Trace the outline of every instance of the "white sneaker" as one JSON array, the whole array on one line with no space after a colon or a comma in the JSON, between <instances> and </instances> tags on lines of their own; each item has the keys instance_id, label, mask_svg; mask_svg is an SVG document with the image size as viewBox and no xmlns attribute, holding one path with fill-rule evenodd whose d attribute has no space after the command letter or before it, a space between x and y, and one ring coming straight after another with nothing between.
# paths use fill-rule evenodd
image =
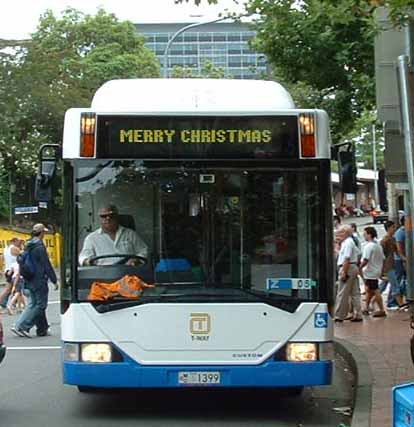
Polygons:
<instances>
[{"instance_id":1,"label":"white sneaker","mask_svg":"<svg viewBox=\"0 0 414 427\"><path fill-rule=\"evenodd\" d=\"M12 326L11 329L12 332L16 335L20 337L32 338L29 332L22 329L15 327L17 326Z\"/></svg>"}]
</instances>

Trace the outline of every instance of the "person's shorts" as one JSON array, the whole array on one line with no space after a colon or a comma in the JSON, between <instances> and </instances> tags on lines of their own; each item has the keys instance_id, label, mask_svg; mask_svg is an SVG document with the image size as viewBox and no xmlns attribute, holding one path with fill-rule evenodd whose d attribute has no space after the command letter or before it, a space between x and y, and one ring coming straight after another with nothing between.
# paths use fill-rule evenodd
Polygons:
<instances>
[{"instance_id":1,"label":"person's shorts","mask_svg":"<svg viewBox=\"0 0 414 427\"><path fill-rule=\"evenodd\" d=\"M369 290L373 290L373 291L378 289L378 280L376 279L366 279L365 282L366 285Z\"/></svg>"}]
</instances>

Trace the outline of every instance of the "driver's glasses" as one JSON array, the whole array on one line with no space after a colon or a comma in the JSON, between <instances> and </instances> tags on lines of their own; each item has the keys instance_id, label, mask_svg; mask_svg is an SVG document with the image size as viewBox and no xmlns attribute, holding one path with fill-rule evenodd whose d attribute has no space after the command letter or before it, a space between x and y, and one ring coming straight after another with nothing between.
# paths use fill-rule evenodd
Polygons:
<instances>
[{"instance_id":1,"label":"driver's glasses","mask_svg":"<svg viewBox=\"0 0 414 427\"><path fill-rule=\"evenodd\" d=\"M112 213L108 213L106 214L101 214L99 215L101 219L113 219L115 215Z\"/></svg>"}]
</instances>

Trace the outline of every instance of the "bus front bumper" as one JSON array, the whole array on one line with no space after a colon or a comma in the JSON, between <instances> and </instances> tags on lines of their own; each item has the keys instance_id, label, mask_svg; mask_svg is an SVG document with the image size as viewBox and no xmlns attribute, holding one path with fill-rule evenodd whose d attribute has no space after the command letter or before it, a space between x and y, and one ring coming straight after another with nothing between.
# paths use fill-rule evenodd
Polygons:
<instances>
[{"instance_id":1,"label":"bus front bumper","mask_svg":"<svg viewBox=\"0 0 414 427\"><path fill-rule=\"evenodd\" d=\"M171 388L206 387L270 387L294 387L324 385L330 384L332 379L332 361L300 362L269 361L257 366L236 365L202 366L156 366L140 365L132 360L116 363L99 363L63 362L63 378L65 384L90 387L105 388ZM220 383L210 384L184 384L179 381L180 375L184 372L220 372Z\"/></svg>"}]
</instances>

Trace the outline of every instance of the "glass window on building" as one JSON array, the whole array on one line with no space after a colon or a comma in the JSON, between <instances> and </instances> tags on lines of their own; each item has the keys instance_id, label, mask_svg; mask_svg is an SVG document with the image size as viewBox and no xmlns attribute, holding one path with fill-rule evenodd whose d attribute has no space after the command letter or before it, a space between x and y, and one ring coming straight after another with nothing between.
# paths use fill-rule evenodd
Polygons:
<instances>
[{"instance_id":1,"label":"glass window on building","mask_svg":"<svg viewBox=\"0 0 414 427\"><path fill-rule=\"evenodd\" d=\"M227 50L227 44L221 43L213 43L213 51L217 54L226 54Z\"/></svg>"},{"instance_id":2,"label":"glass window on building","mask_svg":"<svg viewBox=\"0 0 414 427\"><path fill-rule=\"evenodd\" d=\"M247 32L245 32L241 34L241 39L244 41L248 41L255 37L255 32L251 31Z\"/></svg>"},{"instance_id":3,"label":"glass window on building","mask_svg":"<svg viewBox=\"0 0 414 427\"><path fill-rule=\"evenodd\" d=\"M144 35L146 43L154 43L155 41L155 34L146 34Z\"/></svg>"},{"instance_id":4,"label":"glass window on building","mask_svg":"<svg viewBox=\"0 0 414 427\"><path fill-rule=\"evenodd\" d=\"M190 33L185 33L183 34L184 38L184 42L197 42L198 40L198 33L194 33L188 32Z\"/></svg>"},{"instance_id":5,"label":"glass window on building","mask_svg":"<svg viewBox=\"0 0 414 427\"><path fill-rule=\"evenodd\" d=\"M178 66L184 66L185 64L185 58L181 56L170 56L170 65L171 67Z\"/></svg>"},{"instance_id":6,"label":"glass window on building","mask_svg":"<svg viewBox=\"0 0 414 427\"><path fill-rule=\"evenodd\" d=\"M241 41L241 33L239 32L229 32L227 35L227 40L230 41Z\"/></svg>"},{"instance_id":7,"label":"glass window on building","mask_svg":"<svg viewBox=\"0 0 414 427\"><path fill-rule=\"evenodd\" d=\"M168 35L167 33L163 33L161 34L155 34L155 41L158 42L163 42L167 43L169 39Z\"/></svg>"},{"instance_id":8,"label":"glass window on building","mask_svg":"<svg viewBox=\"0 0 414 427\"><path fill-rule=\"evenodd\" d=\"M233 56L231 56L229 59L229 67L241 67L242 65L242 63L241 59L233 59L237 57Z\"/></svg>"},{"instance_id":9,"label":"glass window on building","mask_svg":"<svg viewBox=\"0 0 414 427\"><path fill-rule=\"evenodd\" d=\"M184 55L197 55L198 53L197 45L184 45Z\"/></svg>"},{"instance_id":10,"label":"glass window on building","mask_svg":"<svg viewBox=\"0 0 414 427\"><path fill-rule=\"evenodd\" d=\"M171 55L183 55L183 45L178 45L173 43L170 48L169 51Z\"/></svg>"},{"instance_id":11,"label":"glass window on building","mask_svg":"<svg viewBox=\"0 0 414 427\"><path fill-rule=\"evenodd\" d=\"M200 32L199 35L199 42L211 42L212 40L212 33L202 32Z\"/></svg>"},{"instance_id":12,"label":"glass window on building","mask_svg":"<svg viewBox=\"0 0 414 427\"><path fill-rule=\"evenodd\" d=\"M230 55L233 54L241 54L242 52L243 51L239 48L233 46L229 46L228 52Z\"/></svg>"},{"instance_id":13,"label":"glass window on building","mask_svg":"<svg viewBox=\"0 0 414 427\"><path fill-rule=\"evenodd\" d=\"M226 33L224 32L220 32L222 33L213 33L213 41L215 42L226 41Z\"/></svg>"},{"instance_id":14,"label":"glass window on building","mask_svg":"<svg viewBox=\"0 0 414 427\"><path fill-rule=\"evenodd\" d=\"M196 56L192 57L184 57L184 65L187 66L197 66L198 64L198 60Z\"/></svg>"},{"instance_id":15,"label":"glass window on building","mask_svg":"<svg viewBox=\"0 0 414 427\"><path fill-rule=\"evenodd\" d=\"M156 54L163 54L167 45L167 43L155 43L155 45L154 49Z\"/></svg>"},{"instance_id":16,"label":"glass window on building","mask_svg":"<svg viewBox=\"0 0 414 427\"><path fill-rule=\"evenodd\" d=\"M199 48L200 50L200 52L212 52L214 48L214 45L211 43L202 43Z\"/></svg>"}]
</instances>

